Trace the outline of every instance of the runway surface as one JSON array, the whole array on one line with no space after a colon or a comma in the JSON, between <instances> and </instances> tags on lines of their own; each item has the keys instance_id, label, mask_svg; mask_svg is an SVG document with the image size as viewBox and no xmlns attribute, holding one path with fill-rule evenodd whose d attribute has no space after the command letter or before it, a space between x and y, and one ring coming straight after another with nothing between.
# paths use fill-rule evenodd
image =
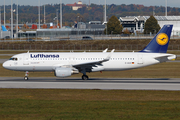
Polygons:
<instances>
[{"instance_id":1,"label":"runway surface","mask_svg":"<svg viewBox=\"0 0 180 120\"><path fill-rule=\"evenodd\" d=\"M31 89L29 88L36 89L93 89L112 90L178 90L179 92L180 88L180 78L94 78L85 81L78 78L66 78L60 79L55 77L51 78L29 78L29 80L27 81L20 77L0 77L0 88L24 88Z\"/></svg>"}]
</instances>

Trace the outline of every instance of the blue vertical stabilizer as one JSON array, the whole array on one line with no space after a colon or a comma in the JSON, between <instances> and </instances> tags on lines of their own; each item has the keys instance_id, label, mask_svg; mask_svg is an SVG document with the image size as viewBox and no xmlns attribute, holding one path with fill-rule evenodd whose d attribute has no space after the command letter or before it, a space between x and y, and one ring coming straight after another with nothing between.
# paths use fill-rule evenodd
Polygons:
<instances>
[{"instance_id":1,"label":"blue vertical stabilizer","mask_svg":"<svg viewBox=\"0 0 180 120\"><path fill-rule=\"evenodd\" d=\"M170 39L173 26L174 25L164 25L163 27L151 41L142 51L139 52L143 52L156 53L166 53L167 51Z\"/></svg>"},{"instance_id":2,"label":"blue vertical stabilizer","mask_svg":"<svg viewBox=\"0 0 180 120\"><path fill-rule=\"evenodd\" d=\"M4 27L6 26L0 26L2 27L2 31L9 31Z\"/></svg>"}]
</instances>

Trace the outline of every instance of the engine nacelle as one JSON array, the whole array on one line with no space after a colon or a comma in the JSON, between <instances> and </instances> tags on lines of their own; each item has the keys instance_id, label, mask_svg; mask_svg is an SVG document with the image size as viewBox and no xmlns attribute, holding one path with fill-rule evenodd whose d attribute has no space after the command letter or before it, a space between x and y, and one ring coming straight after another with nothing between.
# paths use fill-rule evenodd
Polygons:
<instances>
[{"instance_id":1,"label":"engine nacelle","mask_svg":"<svg viewBox=\"0 0 180 120\"><path fill-rule=\"evenodd\" d=\"M71 68L56 68L54 73L56 77L68 77L72 75L72 72Z\"/></svg>"},{"instance_id":2,"label":"engine nacelle","mask_svg":"<svg viewBox=\"0 0 180 120\"><path fill-rule=\"evenodd\" d=\"M56 68L54 74L56 77L68 77L72 75L73 74L77 74L80 72L78 70L70 68L66 68L62 67L60 68Z\"/></svg>"}]
</instances>

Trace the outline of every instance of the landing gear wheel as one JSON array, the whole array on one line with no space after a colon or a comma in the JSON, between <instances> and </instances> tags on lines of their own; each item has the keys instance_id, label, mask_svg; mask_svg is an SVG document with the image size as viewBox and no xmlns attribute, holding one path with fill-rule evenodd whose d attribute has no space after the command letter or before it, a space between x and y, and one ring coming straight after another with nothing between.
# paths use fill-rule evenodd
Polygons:
<instances>
[{"instance_id":1,"label":"landing gear wheel","mask_svg":"<svg viewBox=\"0 0 180 120\"><path fill-rule=\"evenodd\" d=\"M24 80L28 80L28 76L29 72L27 71L26 70Z\"/></svg>"},{"instance_id":2,"label":"landing gear wheel","mask_svg":"<svg viewBox=\"0 0 180 120\"><path fill-rule=\"evenodd\" d=\"M26 76L25 75L24 80L28 80L28 77Z\"/></svg>"},{"instance_id":3,"label":"landing gear wheel","mask_svg":"<svg viewBox=\"0 0 180 120\"><path fill-rule=\"evenodd\" d=\"M88 80L89 79L87 75L83 75L82 78L84 80Z\"/></svg>"}]
</instances>

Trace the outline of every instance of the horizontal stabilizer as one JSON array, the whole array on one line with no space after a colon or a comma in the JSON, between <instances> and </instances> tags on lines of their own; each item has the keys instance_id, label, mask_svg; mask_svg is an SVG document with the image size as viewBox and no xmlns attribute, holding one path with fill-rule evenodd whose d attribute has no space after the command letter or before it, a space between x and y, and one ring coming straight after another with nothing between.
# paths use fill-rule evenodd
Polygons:
<instances>
[{"instance_id":1,"label":"horizontal stabilizer","mask_svg":"<svg viewBox=\"0 0 180 120\"><path fill-rule=\"evenodd\" d=\"M172 54L161 54L163 55L159 55L153 58L157 59L161 59L174 60L178 57L177 56Z\"/></svg>"}]
</instances>

